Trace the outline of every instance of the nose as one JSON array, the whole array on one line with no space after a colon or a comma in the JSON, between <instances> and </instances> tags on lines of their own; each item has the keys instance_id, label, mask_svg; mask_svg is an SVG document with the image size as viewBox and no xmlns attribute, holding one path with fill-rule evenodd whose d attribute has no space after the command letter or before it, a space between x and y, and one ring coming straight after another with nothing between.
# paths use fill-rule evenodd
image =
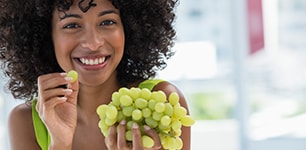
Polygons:
<instances>
[{"instance_id":1,"label":"nose","mask_svg":"<svg viewBox=\"0 0 306 150\"><path fill-rule=\"evenodd\" d=\"M96 30L88 30L86 31L88 32L84 33L81 44L81 47L94 51L98 50L104 43L104 39L103 35Z\"/></svg>"}]
</instances>

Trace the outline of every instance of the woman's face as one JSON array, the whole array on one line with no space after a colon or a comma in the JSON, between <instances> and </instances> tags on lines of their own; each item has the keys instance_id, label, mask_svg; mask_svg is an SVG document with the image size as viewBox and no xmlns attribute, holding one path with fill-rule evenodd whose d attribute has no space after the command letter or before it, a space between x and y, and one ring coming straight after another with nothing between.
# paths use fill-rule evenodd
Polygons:
<instances>
[{"instance_id":1,"label":"woman's face","mask_svg":"<svg viewBox=\"0 0 306 150\"><path fill-rule=\"evenodd\" d=\"M79 74L79 81L86 84L98 84L99 81L104 82L112 76L116 75L115 71L123 55L124 47L124 31L120 16L119 10L115 8L109 0L97 0L93 1L89 0L81 1L76 0L69 10L65 12L54 11L52 21L52 33L56 57L59 64L63 70L68 71L72 69L76 70Z\"/></svg>"}]
</instances>

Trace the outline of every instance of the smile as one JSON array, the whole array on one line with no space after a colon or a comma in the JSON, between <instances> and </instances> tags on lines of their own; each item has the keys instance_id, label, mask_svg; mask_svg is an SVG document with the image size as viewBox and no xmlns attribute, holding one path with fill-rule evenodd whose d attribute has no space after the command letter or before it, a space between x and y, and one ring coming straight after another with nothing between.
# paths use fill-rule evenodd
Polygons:
<instances>
[{"instance_id":1,"label":"smile","mask_svg":"<svg viewBox=\"0 0 306 150\"><path fill-rule=\"evenodd\" d=\"M97 65L101 64L105 62L106 57L100 57L98 58L79 58L79 60L82 64L87 65Z\"/></svg>"}]
</instances>

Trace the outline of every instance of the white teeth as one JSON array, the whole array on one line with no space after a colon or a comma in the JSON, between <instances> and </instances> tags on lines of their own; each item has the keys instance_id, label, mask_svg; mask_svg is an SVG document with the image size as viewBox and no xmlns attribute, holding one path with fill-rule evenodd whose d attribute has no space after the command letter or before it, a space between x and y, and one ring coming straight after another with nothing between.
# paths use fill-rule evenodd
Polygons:
<instances>
[{"instance_id":1,"label":"white teeth","mask_svg":"<svg viewBox=\"0 0 306 150\"><path fill-rule=\"evenodd\" d=\"M86 65L96 65L101 64L105 61L105 57L102 57L98 58L90 59L84 58L80 58L80 62Z\"/></svg>"}]
</instances>

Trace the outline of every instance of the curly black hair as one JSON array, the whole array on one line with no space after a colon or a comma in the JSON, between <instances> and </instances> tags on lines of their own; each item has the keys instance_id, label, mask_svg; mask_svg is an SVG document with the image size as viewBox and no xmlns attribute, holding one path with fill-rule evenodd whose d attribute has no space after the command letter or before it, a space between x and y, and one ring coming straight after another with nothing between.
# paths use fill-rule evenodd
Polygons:
<instances>
[{"instance_id":1,"label":"curly black hair","mask_svg":"<svg viewBox=\"0 0 306 150\"><path fill-rule=\"evenodd\" d=\"M62 70L59 66L56 60L51 33L51 23L52 13L55 8L61 11L69 10L74 0L0 0L0 53L1 67L5 75L10 78L7 87L11 92L14 98L30 100L37 95L37 79L39 75L55 72L61 72ZM123 57L118 67L118 79L121 85L126 85L138 81L150 78L155 76L157 71L166 67L166 60L170 58L174 53L171 48L174 44L174 40L176 35L173 25L176 16L174 11L178 0L111 0L114 6L119 9L124 28L125 36L125 47Z\"/></svg>"}]
</instances>

